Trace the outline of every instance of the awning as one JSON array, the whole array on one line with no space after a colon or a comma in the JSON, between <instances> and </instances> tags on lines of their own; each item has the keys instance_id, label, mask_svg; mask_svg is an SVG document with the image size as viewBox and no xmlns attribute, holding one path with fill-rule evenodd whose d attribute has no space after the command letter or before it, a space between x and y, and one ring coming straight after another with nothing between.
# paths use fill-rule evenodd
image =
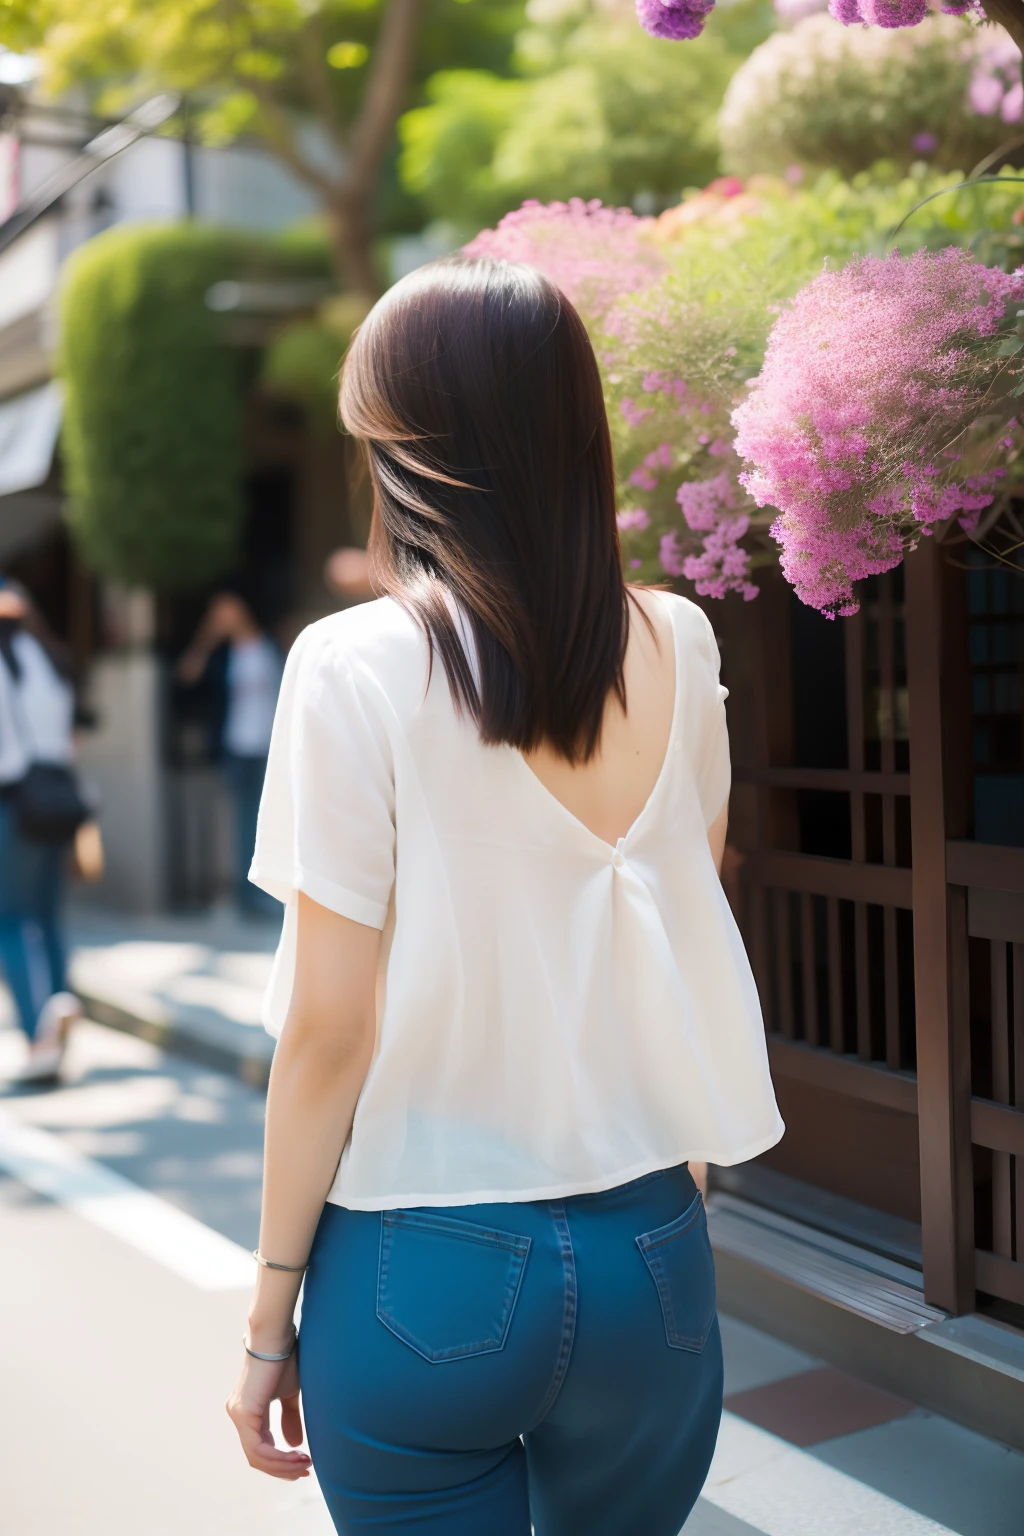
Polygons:
<instances>
[{"instance_id":1,"label":"awning","mask_svg":"<svg viewBox=\"0 0 1024 1536\"><path fill-rule=\"evenodd\" d=\"M33 543L60 520L62 498L51 491L39 491L50 476L61 420L61 393L58 383L49 383L0 403L0 559L6 559Z\"/></svg>"},{"instance_id":2,"label":"awning","mask_svg":"<svg viewBox=\"0 0 1024 1536\"><path fill-rule=\"evenodd\" d=\"M59 386L54 381L0 403L0 497L40 487L49 476L61 421L61 395Z\"/></svg>"}]
</instances>

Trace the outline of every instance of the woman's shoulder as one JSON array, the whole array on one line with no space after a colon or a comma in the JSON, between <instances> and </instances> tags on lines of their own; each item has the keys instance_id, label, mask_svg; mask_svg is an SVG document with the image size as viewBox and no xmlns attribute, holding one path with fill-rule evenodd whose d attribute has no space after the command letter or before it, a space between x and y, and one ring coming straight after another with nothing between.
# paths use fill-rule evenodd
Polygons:
<instances>
[{"instance_id":1,"label":"woman's shoulder","mask_svg":"<svg viewBox=\"0 0 1024 1536\"><path fill-rule=\"evenodd\" d=\"M664 589L648 589L649 594L665 604L670 616L677 646L684 650L696 650L706 659L710 650L711 655L717 663L717 643L711 622L701 607L683 595Z\"/></svg>"},{"instance_id":2,"label":"woman's shoulder","mask_svg":"<svg viewBox=\"0 0 1024 1536\"><path fill-rule=\"evenodd\" d=\"M289 669L307 677L350 679L359 690L361 682L375 685L397 706L407 693L422 694L427 658L426 642L421 630L404 608L390 596L341 610L312 623L300 633L289 656Z\"/></svg>"},{"instance_id":3,"label":"woman's shoulder","mask_svg":"<svg viewBox=\"0 0 1024 1536\"><path fill-rule=\"evenodd\" d=\"M387 662L393 658L404 659L410 652L422 646L422 634L415 622L402 606L390 596L354 605L326 616L310 624L300 634L294 646L304 655L376 663Z\"/></svg>"}]
</instances>

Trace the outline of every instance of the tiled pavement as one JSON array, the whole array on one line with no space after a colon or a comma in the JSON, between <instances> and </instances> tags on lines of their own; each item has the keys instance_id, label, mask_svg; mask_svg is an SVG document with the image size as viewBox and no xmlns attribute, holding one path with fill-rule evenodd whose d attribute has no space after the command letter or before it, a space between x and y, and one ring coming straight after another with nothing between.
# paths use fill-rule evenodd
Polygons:
<instances>
[{"instance_id":1,"label":"tiled pavement","mask_svg":"<svg viewBox=\"0 0 1024 1536\"><path fill-rule=\"evenodd\" d=\"M726 1365L725 1410L718 1451L703 1495L686 1526L685 1536L937 1536L948 1531L964 1536L1021 1536L1024 1531L1024 1456L832 1368L732 1318L721 1319Z\"/></svg>"}]
</instances>

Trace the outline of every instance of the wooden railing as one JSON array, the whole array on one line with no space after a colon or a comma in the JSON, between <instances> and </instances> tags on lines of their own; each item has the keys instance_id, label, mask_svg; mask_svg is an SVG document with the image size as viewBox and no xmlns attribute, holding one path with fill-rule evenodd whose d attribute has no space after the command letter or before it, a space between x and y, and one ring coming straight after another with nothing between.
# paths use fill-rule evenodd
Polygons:
<instances>
[{"instance_id":1,"label":"wooden railing","mask_svg":"<svg viewBox=\"0 0 1024 1536\"><path fill-rule=\"evenodd\" d=\"M977 1288L1003 1299L1024 1305L1024 849L951 842L947 853L954 943L959 946L962 979L955 1005L966 1013L974 1043L970 1109L970 1137L975 1153L977 1193L975 1271Z\"/></svg>"},{"instance_id":2,"label":"wooden railing","mask_svg":"<svg viewBox=\"0 0 1024 1536\"><path fill-rule=\"evenodd\" d=\"M792 1106L790 1150L782 1143L776 1166L841 1193L846 1165L821 1166L833 1144L854 1160L875 1159L855 1198L890 1210L885 1169L901 1159L903 1215L912 1195L920 1219L926 1297L951 1313L972 1310L976 1291L1024 1305L1024 849L966 842L971 774L969 673L962 575L929 540L897 572L879 579L866 594L861 614L842 623L842 655L836 656L830 732L845 731L845 766L809 766L821 741L804 706L802 739L795 728L801 706L797 620L771 582L726 635L738 697L734 808L739 865L732 894L759 987L773 1073ZM805 808L827 800L841 833L829 858L805 834Z\"/></svg>"}]
</instances>

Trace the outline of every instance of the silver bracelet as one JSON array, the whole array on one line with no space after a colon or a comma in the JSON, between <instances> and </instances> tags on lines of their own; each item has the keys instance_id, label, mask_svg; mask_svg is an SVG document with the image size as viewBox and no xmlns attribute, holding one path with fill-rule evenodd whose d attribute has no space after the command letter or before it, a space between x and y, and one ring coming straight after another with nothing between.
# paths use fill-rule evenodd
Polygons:
<instances>
[{"instance_id":1,"label":"silver bracelet","mask_svg":"<svg viewBox=\"0 0 1024 1536\"><path fill-rule=\"evenodd\" d=\"M299 1266L292 1266L271 1261L265 1258L257 1247L253 1252L253 1257L260 1266L273 1270L291 1273L304 1273L308 1266L304 1264Z\"/></svg>"},{"instance_id":2,"label":"silver bracelet","mask_svg":"<svg viewBox=\"0 0 1024 1536\"><path fill-rule=\"evenodd\" d=\"M247 1354L251 1357L264 1362L279 1363L285 1361L290 1358L295 1349L297 1341L297 1333L293 1327L293 1340L288 1350L283 1353L266 1353L253 1350L248 1343L248 1335L242 1335L243 1346Z\"/></svg>"}]
</instances>

